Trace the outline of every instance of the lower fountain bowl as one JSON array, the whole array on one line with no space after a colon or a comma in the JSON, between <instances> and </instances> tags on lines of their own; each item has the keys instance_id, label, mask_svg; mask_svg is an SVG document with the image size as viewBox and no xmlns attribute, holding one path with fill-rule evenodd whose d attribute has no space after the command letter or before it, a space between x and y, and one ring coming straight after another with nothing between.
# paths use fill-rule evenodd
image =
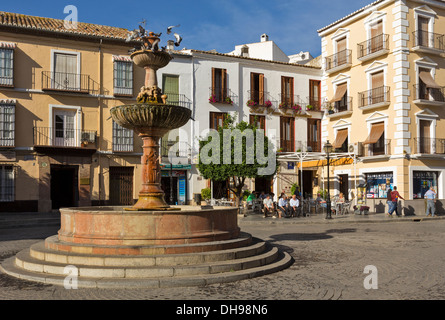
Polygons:
<instances>
[{"instance_id":1,"label":"lower fountain bowl","mask_svg":"<svg viewBox=\"0 0 445 320\"><path fill-rule=\"evenodd\" d=\"M182 210L162 211L126 211L124 207L92 207L64 208L60 209L61 215L61 226L58 237L61 242L78 244L125 246L189 244L234 239L239 236L241 230L238 226L237 209L230 207L221 207L209 209L203 209L198 206L175 206Z\"/></svg>"}]
</instances>

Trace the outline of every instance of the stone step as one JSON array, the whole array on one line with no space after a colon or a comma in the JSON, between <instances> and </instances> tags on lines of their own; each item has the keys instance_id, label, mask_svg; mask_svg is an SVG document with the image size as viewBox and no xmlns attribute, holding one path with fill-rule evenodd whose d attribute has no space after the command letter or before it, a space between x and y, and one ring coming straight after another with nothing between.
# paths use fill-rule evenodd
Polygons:
<instances>
[{"instance_id":1,"label":"stone step","mask_svg":"<svg viewBox=\"0 0 445 320\"><path fill-rule=\"evenodd\" d=\"M247 246L252 242L252 238L250 234L241 232L240 236L235 239L216 241L197 243L173 245L153 245L129 246L107 245L99 245L75 243L60 241L57 235L49 237L45 241L46 248L58 251L62 251L71 253L109 255L114 255L118 256L123 255L163 255L187 253L213 251L231 249Z\"/></svg>"},{"instance_id":2,"label":"stone step","mask_svg":"<svg viewBox=\"0 0 445 320\"><path fill-rule=\"evenodd\" d=\"M83 265L73 265L77 268L79 277L116 278L152 278L182 276L193 275L203 275L249 269L269 264L276 260L278 253L278 248L269 246L267 250L260 254L243 258L235 259L228 259L225 261L219 261L207 262L185 265L180 265L174 264L170 265L126 266L104 266L81 264ZM35 258L30 255L30 248L19 252L16 256L16 266L32 272L45 273L57 275L66 275L66 266L73 264L40 260Z\"/></svg>"},{"instance_id":3,"label":"stone step","mask_svg":"<svg viewBox=\"0 0 445 320\"><path fill-rule=\"evenodd\" d=\"M223 283L244 280L277 272L287 268L294 262L288 253L278 251L275 260L271 263L246 269L211 274L187 275L179 275L171 277L149 278L111 278L79 277L76 281L78 288L120 288L122 289L143 288L184 287L189 286L202 286L217 283ZM16 257L11 257L2 262L0 266L1 271L12 276L25 280L36 281L48 284L60 285L63 286L67 275L57 275L26 270L19 267L15 264Z\"/></svg>"},{"instance_id":4,"label":"stone step","mask_svg":"<svg viewBox=\"0 0 445 320\"><path fill-rule=\"evenodd\" d=\"M30 256L35 259L48 262L60 263L66 265L85 265L94 266L119 267L124 266L128 267L149 266L163 266L186 265L215 262L216 261L240 259L260 254L266 249L265 242L255 239L248 245L240 248L191 253L160 255L137 255L133 256L129 255L123 256L95 255L91 254L73 253L48 249L43 241L32 245L30 248Z\"/></svg>"}]
</instances>

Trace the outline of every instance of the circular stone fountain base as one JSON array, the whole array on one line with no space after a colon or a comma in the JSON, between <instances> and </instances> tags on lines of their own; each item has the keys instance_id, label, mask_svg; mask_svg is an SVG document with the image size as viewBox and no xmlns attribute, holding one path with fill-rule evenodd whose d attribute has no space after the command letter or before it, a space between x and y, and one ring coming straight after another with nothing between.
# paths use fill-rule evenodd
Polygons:
<instances>
[{"instance_id":1,"label":"circular stone fountain base","mask_svg":"<svg viewBox=\"0 0 445 320\"><path fill-rule=\"evenodd\" d=\"M237 281L276 272L286 268L292 264L293 260L287 253L280 251L268 243L240 231L237 222L237 210L229 207L222 207L208 210L190 206L183 206L181 211L126 212L123 207L98 207L61 209L61 227L59 234L37 243L1 263L0 270L12 276L27 280L42 282L47 284L64 285L68 272L66 267L70 266L69 273L70 277L74 276L78 287L99 288L152 288L194 286Z\"/></svg>"}]
</instances>

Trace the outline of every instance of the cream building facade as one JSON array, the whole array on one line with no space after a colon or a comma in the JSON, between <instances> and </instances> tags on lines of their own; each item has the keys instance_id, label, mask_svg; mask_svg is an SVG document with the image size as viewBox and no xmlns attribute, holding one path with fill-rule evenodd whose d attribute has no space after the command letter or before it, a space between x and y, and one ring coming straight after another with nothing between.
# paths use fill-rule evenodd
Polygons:
<instances>
[{"instance_id":1,"label":"cream building facade","mask_svg":"<svg viewBox=\"0 0 445 320\"><path fill-rule=\"evenodd\" d=\"M445 196L445 49L444 43L445 23L445 1L389 0L379 0L319 30L322 46L322 61L323 65L322 94L326 111L322 124L322 139L324 144L328 139L339 152L347 152L358 161L354 164L331 166L331 186L335 194L342 192L352 198L356 195L377 211L385 210L387 189L396 186L401 195L407 200L422 198L428 187L433 186L442 200ZM417 201L405 206L405 212L423 208ZM365 192L360 192L355 186L367 184Z\"/></svg>"}]
</instances>

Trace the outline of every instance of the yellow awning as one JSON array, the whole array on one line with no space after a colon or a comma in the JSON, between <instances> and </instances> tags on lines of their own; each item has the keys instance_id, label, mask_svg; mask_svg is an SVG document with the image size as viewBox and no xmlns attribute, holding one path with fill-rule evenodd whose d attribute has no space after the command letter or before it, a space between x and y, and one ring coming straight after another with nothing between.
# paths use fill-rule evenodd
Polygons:
<instances>
[{"instance_id":1,"label":"yellow awning","mask_svg":"<svg viewBox=\"0 0 445 320\"><path fill-rule=\"evenodd\" d=\"M345 141L348 135L348 130L346 129L342 129L344 130L339 130L337 133L336 139L332 145L334 149L338 149L341 148L341 147Z\"/></svg>"},{"instance_id":2,"label":"yellow awning","mask_svg":"<svg viewBox=\"0 0 445 320\"><path fill-rule=\"evenodd\" d=\"M380 138L384 132L384 123L376 123L378 124L373 124L371 128L371 131L368 137L363 143L364 144L373 144L377 142Z\"/></svg>"},{"instance_id":3,"label":"yellow awning","mask_svg":"<svg viewBox=\"0 0 445 320\"><path fill-rule=\"evenodd\" d=\"M316 167L327 166L327 160L311 160L313 161L308 161L304 162L302 167L305 168ZM337 166L351 164L353 163L353 159L349 158L340 158L338 159L331 159L330 162L330 166ZM300 168L300 162L297 162L296 165L297 168Z\"/></svg>"}]
</instances>

